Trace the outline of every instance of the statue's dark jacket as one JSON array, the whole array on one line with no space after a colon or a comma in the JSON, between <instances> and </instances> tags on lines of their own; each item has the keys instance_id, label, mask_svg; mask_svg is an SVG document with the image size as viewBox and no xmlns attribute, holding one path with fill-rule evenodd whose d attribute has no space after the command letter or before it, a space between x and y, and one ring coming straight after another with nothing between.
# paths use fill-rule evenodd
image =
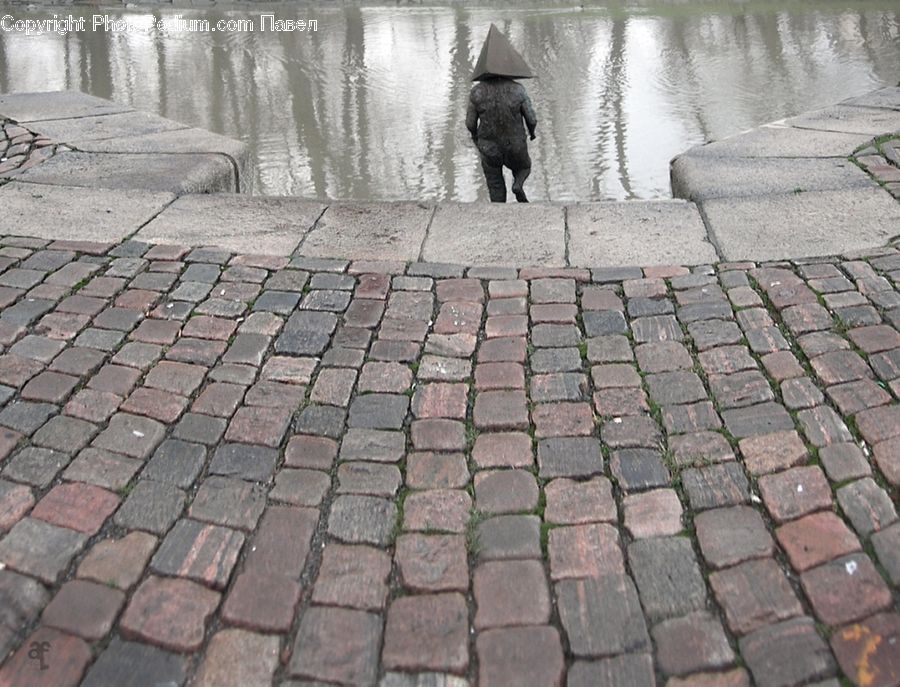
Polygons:
<instances>
[{"instance_id":1,"label":"statue's dark jacket","mask_svg":"<svg viewBox=\"0 0 900 687\"><path fill-rule=\"evenodd\" d=\"M466 120L466 125L481 154L492 167L506 166L512 170L531 166L527 148L526 130L533 138L537 120L529 97L523 85L509 78L497 77L479 81L471 90Z\"/></svg>"}]
</instances>

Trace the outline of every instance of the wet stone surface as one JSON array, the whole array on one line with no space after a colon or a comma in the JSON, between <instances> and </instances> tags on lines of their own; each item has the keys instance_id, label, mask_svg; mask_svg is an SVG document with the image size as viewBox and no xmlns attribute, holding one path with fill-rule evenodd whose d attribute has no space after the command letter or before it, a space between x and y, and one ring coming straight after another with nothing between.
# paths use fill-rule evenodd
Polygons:
<instances>
[{"instance_id":1,"label":"wet stone surface","mask_svg":"<svg viewBox=\"0 0 900 687\"><path fill-rule=\"evenodd\" d=\"M838 679L878 687L896 684L897 605L900 462L900 252L893 247L816 262L608 270L470 270L466 267L277 259L174 246L58 242L0 237L0 448L0 684L28 685L31 642L51 641L54 684L194 684L533 685L803 685Z\"/></svg>"}]
</instances>

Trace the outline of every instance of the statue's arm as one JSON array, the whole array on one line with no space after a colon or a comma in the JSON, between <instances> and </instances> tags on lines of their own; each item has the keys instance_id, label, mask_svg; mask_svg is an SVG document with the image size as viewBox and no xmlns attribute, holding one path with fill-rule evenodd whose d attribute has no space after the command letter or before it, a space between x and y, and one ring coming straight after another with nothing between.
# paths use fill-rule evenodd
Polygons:
<instances>
[{"instance_id":1,"label":"statue's arm","mask_svg":"<svg viewBox=\"0 0 900 687\"><path fill-rule=\"evenodd\" d=\"M537 118L529 96L525 92L524 94L521 109L521 111L529 132L530 137L533 141L535 137L535 130L537 123Z\"/></svg>"},{"instance_id":2,"label":"statue's arm","mask_svg":"<svg viewBox=\"0 0 900 687\"><path fill-rule=\"evenodd\" d=\"M473 98L470 95L466 117L466 126L471 135L473 140L477 140L478 112Z\"/></svg>"}]
</instances>

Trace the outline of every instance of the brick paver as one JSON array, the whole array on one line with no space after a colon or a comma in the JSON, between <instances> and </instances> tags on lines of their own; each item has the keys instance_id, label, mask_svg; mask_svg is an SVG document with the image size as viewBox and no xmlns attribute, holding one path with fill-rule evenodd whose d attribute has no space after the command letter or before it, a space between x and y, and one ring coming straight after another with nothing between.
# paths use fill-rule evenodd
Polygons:
<instances>
[{"instance_id":1,"label":"brick paver","mask_svg":"<svg viewBox=\"0 0 900 687\"><path fill-rule=\"evenodd\" d=\"M517 270L236 256L214 249L56 242L0 237L0 277L7 286L0 326L0 598L9 600L0 616L0 683L28 685L32 642L49 641L53 684L127 684L139 672L148 684L579 685L803 685L844 678L857 685L896 685L900 522L896 509L900 453L900 251L893 247L828 260L589 270Z\"/></svg>"}]
</instances>

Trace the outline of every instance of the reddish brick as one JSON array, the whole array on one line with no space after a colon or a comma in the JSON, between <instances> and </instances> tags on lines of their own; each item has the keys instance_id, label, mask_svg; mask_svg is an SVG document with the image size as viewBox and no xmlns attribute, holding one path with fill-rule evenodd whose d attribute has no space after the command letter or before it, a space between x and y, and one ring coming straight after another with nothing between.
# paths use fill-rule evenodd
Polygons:
<instances>
[{"instance_id":1,"label":"reddish brick","mask_svg":"<svg viewBox=\"0 0 900 687\"><path fill-rule=\"evenodd\" d=\"M834 626L860 620L874 613L891 607L893 600L890 590L867 555L863 553L856 553L832 561L807 571L801 575L801 584L816 614L822 622Z\"/></svg>"},{"instance_id":2,"label":"reddish brick","mask_svg":"<svg viewBox=\"0 0 900 687\"><path fill-rule=\"evenodd\" d=\"M404 504L404 529L416 531L436 531L461 533L466 530L472 505L469 495L464 490L441 490L437 489L413 493L408 496Z\"/></svg>"},{"instance_id":3,"label":"reddish brick","mask_svg":"<svg viewBox=\"0 0 900 687\"><path fill-rule=\"evenodd\" d=\"M125 636L148 642L177 652L189 652L199 649L203 641L207 623L219 604L220 594L195 583L182 579L171 579L150 576L138 587L131 599L120 621L120 629Z\"/></svg>"},{"instance_id":4,"label":"reddish brick","mask_svg":"<svg viewBox=\"0 0 900 687\"><path fill-rule=\"evenodd\" d=\"M479 303L484 302L484 290L480 281L476 279L447 279L438 281L436 291L437 297L440 302L455 301L465 301Z\"/></svg>"},{"instance_id":5,"label":"reddish brick","mask_svg":"<svg viewBox=\"0 0 900 687\"><path fill-rule=\"evenodd\" d=\"M363 274L358 277L358 284L354 295L358 298L385 299L390 289L390 276L385 274Z\"/></svg>"},{"instance_id":6,"label":"reddish brick","mask_svg":"<svg viewBox=\"0 0 900 687\"><path fill-rule=\"evenodd\" d=\"M34 499L31 490L28 486L15 484L0 480L0 533L4 533L10 529L30 510L34 503Z\"/></svg>"},{"instance_id":7,"label":"reddish brick","mask_svg":"<svg viewBox=\"0 0 900 687\"><path fill-rule=\"evenodd\" d=\"M25 358L12 354L0 355L0 383L14 387L19 387L23 385L30 379L39 373L44 369L44 364L38 361Z\"/></svg>"},{"instance_id":8,"label":"reddish brick","mask_svg":"<svg viewBox=\"0 0 900 687\"><path fill-rule=\"evenodd\" d=\"M564 324L575 323L578 310L574 304L541 304L537 305L532 305L530 309L530 316L533 324L546 323Z\"/></svg>"},{"instance_id":9,"label":"reddish brick","mask_svg":"<svg viewBox=\"0 0 900 687\"><path fill-rule=\"evenodd\" d=\"M537 560L499 561L483 563L475 569L473 580L473 591L477 607L474 622L475 629L520 625L537 625L547 623L550 618L551 606L549 590L543 565ZM516 580L514 585L509 584L510 580Z\"/></svg>"},{"instance_id":10,"label":"reddish brick","mask_svg":"<svg viewBox=\"0 0 900 687\"><path fill-rule=\"evenodd\" d=\"M21 398L29 400L40 401L58 404L66 399L79 382L77 377L46 370L30 380L21 391Z\"/></svg>"},{"instance_id":11,"label":"reddish brick","mask_svg":"<svg viewBox=\"0 0 900 687\"><path fill-rule=\"evenodd\" d=\"M739 443L739 447L748 471L753 475L765 474L788 468L806 461L808 455L805 445L796 431L791 430L744 438Z\"/></svg>"},{"instance_id":12,"label":"reddish brick","mask_svg":"<svg viewBox=\"0 0 900 687\"><path fill-rule=\"evenodd\" d=\"M115 413L123 399L119 396L109 392L99 391L92 389L82 389L71 398L66 405L64 410L67 415L94 422L103 422Z\"/></svg>"},{"instance_id":13,"label":"reddish brick","mask_svg":"<svg viewBox=\"0 0 900 687\"><path fill-rule=\"evenodd\" d=\"M750 679L746 671L742 668L738 668L725 672L696 673L682 678L673 677L666 682L666 687L751 687Z\"/></svg>"},{"instance_id":14,"label":"reddish brick","mask_svg":"<svg viewBox=\"0 0 900 687\"><path fill-rule=\"evenodd\" d=\"M235 384L223 383L212 383L207 386L194 402L191 408L193 412L222 417L230 417L243 399L245 391L244 387Z\"/></svg>"},{"instance_id":15,"label":"reddish brick","mask_svg":"<svg viewBox=\"0 0 900 687\"><path fill-rule=\"evenodd\" d=\"M298 582L282 575L265 573L257 570L252 570L238 575L222 607L221 617L227 623L263 632L288 632L292 624L295 610L302 589Z\"/></svg>"},{"instance_id":16,"label":"reddish brick","mask_svg":"<svg viewBox=\"0 0 900 687\"><path fill-rule=\"evenodd\" d=\"M475 507L480 512L492 514L521 512L533 510L538 504L539 490L534 477L530 472L522 470L498 470L480 472L476 474L474 482L475 490Z\"/></svg>"},{"instance_id":17,"label":"reddish brick","mask_svg":"<svg viewBox=\"0 0 900 687\"><path fill-rule=\"evenodd\" d=\"M138 289L127 289L118 296L115 301L115 306L123 308L135 310L146 313L153 307L160 298L160 294L156 292ZM119 289L112 290L117 286L113 283L100 285L103 292L113 291L108 295L114 295ZM151 329L147 329L147 336L154 332ZM98 282L97 278L90 283ZM86 292L83 288L82 292Z\"/></svg>"},{"instance_id":18,"label":"reddish brick","mask_svg":"<svg viewBox=\"0 0 900 687\"><path fill-rule=\"evenodd\" d=\"M181 323L171 320L146 319L132 332L129 338L136 341L164 345L171 345L177 337L181 328ZM122 296L116 303L116 306L129 307L120 303ZM154 294L153 297L154 301L158 295Z\"/></svg>"},{"instance_id":19,"label":"reddish brick","mask_svg":"<svg viewBox=\"0 0 900 687\"><path fill-rule=\"evenodd\" d=\"M395 558L403 585L411 590L421 592L460 591L465 593L469 586L467 555L464 537L459 535L433 535L405 534L396 539Z\"/></svg>"},{"instance_id":20,"label":"reddish brick","mask_svg":"<svg viewBox=\"0 0 900 687\"><path fill-rule=\"evenodd\" d=\"M14 654L8 659L0 672L0 685L7 687L36 687L36 685L58 687L74 687L78 685L87 666L92 660L91 648L84 640L51 628L40 627L25 639ZM31 656L36 645L42 645L48 648L43 665L47 666L46 671L41 671L41 664ZM36 683L36 673L41 681Z\"/></svg>"},{"instance_id":21,"label":"reddish brick","mask_svg":"<svg viewBox=\"0 0 900 687\"><path fill-rule=\"evenodd\" d=\"M521 364L505 362L507 363L482 363L475 366L475 377L476 389L481 390L514 389L523 389L525 383L524 368Z\"/></svg>"},{"instance_id":22,"label":"reddish brick","mask_svg":"<svg viewBox=\"0 0 900 687\"><path fill-rule=\"evenodd\" d=\"M205 316L197 316L191 318L186 322L180 336L227 341L234 332L237 325L236 321L222 318Z\"/></svg>"},{"instance_id":23,"label":"reddish brick","mask_svg":"<svg viewBox=\"0 0 900 687\"><path fill-rule=\"evenodd\" d=\"M476 395L473 416L476 428L494 430L515 429L527 429L529 425L525 394L524 391L484 391Z\"/></svg>"},{"instance_id":24,"label":"reddish brick","mask_svg":"<svg viewBox=\"0 0 900 687\"><path fill-rule=\"evenodd\" d=\"M891 401L891 396L873 381L868 379L864 379L830 387L826 390L829 397L841 413L846 416L853 415L863 410L887 404Z\"/></svg>"},{"instance_id":25,"label":"reddish brick","mask_svg":"<svg viewBox=\"0 0 900 687\"><path fill-rule=\"evenodd\" d=\"M479 468L502 467L527 467L533 465L534 461L531 438L527 434L502 432L480 434L476 439L472 452L472 457Z\"/></svg>"},{"instance_id":26,"label":"reddish brick","mask_svg":"<svg viewBox=\"0 0 900 687\"><path fill-rule=\"evenodd\" d=\"M710 614L703 612L697 612L682 617L663 621L653 628L652 633L656 645L657 663L663 673L669 675L683 675L702 670L713 670L733 665L734 655L720 622Z\"/></svg>"},{"instance_id":27,"label":"reddish brick","mask_svg":"<svg viewBox=\"0 0 900 687\"><path fill-rule=\"evenodd\" d=\"M589 524L567 527L561 527L550 530L548 551L550 560L551 578L555 581L565 579L624 574L624 563L617 530L608 524Z\"/></svg>"},{"instance_id":28,"label":"reddish brick","mask_svg":"<svg viewBox=\"0 0 900 687\"><path fill-rule=\"evenodd\" d=\"M391 569L391 559L387 553L368 546L353 546L337 544L329 544L325 547L312 597L314 603L343 606L365 610L378 610L384 608L388 594L387 579Z\"/></svg>"},{"instance_id":29,"label":"reddish brick","mask_svg":"<svg viewBox=\"0 0 900 687\"><path fill-rule=\"evenodd\" d=\"M818 466L793 468L777 474L761 477L758 484L763 500L768 511L778 523L793 519L814 511L831 508L832 502L831 490L823 472Z\"/></svg>"},{"instance_id":30,"label":"reddish brick","mask_svg":"<svg viewBox=\"0 0 900 687\"><path fill-rule=\"evenodd\" d=\"M103 585L81 580L73 580L64 584L43 612L41 620L43 624L89 640L100 640L111 630L114 621L125 600L124 592Z\"/></svg>"},{"instance_id":31,"label":"reddish brick","mask_svg":"<svg viewBox=\"0 0 900 687\"><path fill-rule=\"evenodd\" d=\"M78 577L92 580L122 589L127 589L134 585L141 577L158 540L152 535L142 532L132 532L120 539L107 539L97 542L80 563L77 573Z\"/></svg>"},{"instance_id":32,"label":"reddish brick","mask_svg":"<svg viewBox=\"0 0 900 687\"><path fill-rule=\"evenodd\" d=\"M68 340L73 339L90 321L89 317L85 315L54 312L43 317L35 328L35 333L41 334L53 339Z\"/></svg>"},{"instance_id":33,"label":"reddish brick","mask_svg":"<svg viewBox=\"0 0 900 687\"><path fill-rule=\"evenodd\" d=\"M900 673L900 654L897 650L897 645L900 640L900 616L896 613L882 613L843 628L835 632L831 638L831 647L843 671L855 685L869 687L888 687L896 684Z\"/></svg>"},{"instance_id":34,"label":"reddish brick","mask_svg":"<svg viewBox=\"0 0 900 687\"><path fill-rule=\"evenodd\" d=\"M416 450L437 451L460 451L466 449L466 437L464 424L455 420L439 419L415 420L411 425L411 432L412 444Z\"/></svg>"},{"instance_id":35,"label":"reddish brick","mask_svg":"<svg viewBox=\"0 0 900 687\"><path fill-rule=\"evenodd\" d=\"M228 583L244 542L244 535L234 530L219 526L203 524L191 519L178 520L166 536L151 561L151 569L155 572L166 575L184 577L218 589L224 588Z\"/></svg>"},{"instance_id":36,"label":"reddish brick","mask_svg":"<svg viewBox=\"0 0 900 687\"><path fill-rule=\"evenodd\" d=\"M285 450L285 465L291 467L299 467L325 469L330 469L337 455L338 444L334 440L323 437L299 435L291 438Z\"/></svg>"},{"instance_id":37,"label":"reddish brick","mask_svg":"<svg viewBox=\"0 0 900 687\"><path fill-rule=\"evenodd\" d=\"M581 302L583 310L614 310L623 311L624 307L621 300L613 290L606 288L590 287L586 287L583 292Z\"/></svg>"},{"instance_id":38,"label":"reddish brick","mask_svg":"<svg viewBox=\"0 0 900 687\"><path fill-rule=\"evenodd\" d=\"M857 538L838 516L829 511L812 514L781 526L776 531L776 537L786 552L794 569L800 572L860 549L860 543Z\"/></svg>"},{"instance_id":39,"label":"reddish brick","mask_svg":"<svg viewBox=\"0 0 900 687\"><path fill-rule=\"evenodd\" d=\"M171 423L178 419L188 404L188 398L162 390L143 387L138 387L126 400L120 407L124 411L153 418L162 422Z\"/></svg>"},{"instance_id":40,"label":"reddish brick","mask_svg":"<svg viewBox=\"0 0 900 687\"><path fill-rule=\"evenodd\" d=\"M590 436L594 429L594 417L590 405L586 403L556 403L552 404L541 404L535 407L532 413L532 419L536 427L535 436L540 438L566 436Z\"/></svg>"},{"instance_id":41,"label":"reddish brick","mask_svg":"<svg viewBox=\"0 0 900 687\"><path fill-rule=\"evenodd\" d=\"M497 687L514 684L518 687L562 687L565 663L559 635L555 628L546 626L496 629L479 633L476 644L479 661L479 686L484 687Z\"/></svg>"},{"instance_id":42,"label":"reddish brick","mask_svg":"<svg viewBox=\"0 0 900 687\"><path fill-rule=\"evenodd\" d=\"M232 418L225 436L226 440L252 444L259 444L275 447L279 446L288 428L293 413L291 408L244 407L239 409Z\"/></svg>"},{"instance_id":43,"label":"reddish brick","mask_svg":"<svg viewBox=\"0 0 900 687\"><path fill-rule=\"evenodd\" d=\"M485 327L485 336L489 339L493 339L509 337L524 337L528 332L528 317L524 315L497 315L486 318Z\"/></svg>"},{"instance_id":44,"label":"reddish brick","mask_svg":"<svg viewBox=\"0 0 900 687\"><path fill-rule=\"evenodd\" d=\"M434 323L433 331L438 334L452 334L463 333L476 334L480 327L483 311L482 305L476 303L458 302L449 302L442 304L437 318Z\"/></svg>"},{"instance_id":45,"label":"reddish brick","mask_svg":"<svg viewBox=\"0 0 900 687\"><path fill-rule=\"evenodd\" d=\"M553 480L545 488L546 504L544 516L547 522L557 524L582 524L601 521L615 521L617 517L616 503L612 496L611 484L606 477L596 477L586 481L577 481L565 478Z\"/></svg>"},{"instance_id":46,"label":"reddish brick","mask_svg":"<svg viewBox=\"0 0 900 687\"><path fill-rule=\"evenodd\" d=\"M773 559L767 558L746 562L728 569L712 573L708 580L719 603L723 608L728 626L735 634L742 635L753 631L763 626L802 614L802 607L785 575Z\"/></svg>"},{"instance_id":47,"label":"reddish brick","mask_svg":"<svg viewBox=\"0 0 900 687\"><path fill-rule=\"evenodd\" d=\"M464 597L456 592L439 594L401 597L395 600L388 610L382 658L385 668L407 671L438 671L462 674L467 669L469 661L468 644L468 611Z\"/></svg>"},{"instance_id":48,"label":"reddish brick","mask_svg":"<svg viewBox=\"0 0 900 687\"><path fill-rule=\"evenodd\" d=\"M412 373L409 367L400 363L388 362L369 362L364 365L357 385L358 391L365 392L402 393L408 389L412 382Z\"/></svg>"},{"instance_id":49,"label":"reddish brick","mask_svg":"<svg viewBox=\"0 0 900 687\"><path fill-rule=\"evenodd\" d=\"M852 329L848 332L848 336L855 345L865 353L870 354L900 347L900 332L888 325L876 325Z\"/></svg>"},{"instance_id":50,"label":"reddish brick","mask_svg":"<svg viewBox=\"0 0 900 687\"><path fill-rule=\"evenodd\" d=\"M789 351L778 351L762 356L761 361L769 376L779 382L789 379L801 377L806 373L794 355Z\"/></svg>"},{"instance_id":51,"label":"reddish brick","mask_svg":"<svg viewBox=\"0 0 900 687\"><path fill-rule=\"evenodd\" d=\"M189 397L200 385L206 373L206 368L200 366L178 362L162 361L152 368L145 379L144 384L149 387L177 393Z\"/></svg>"},{"instance_id":52,"label":"reddish brick","mask_svg":"<svg viewBox=\"0 0 900 687\"><path fill-rule=\"evenodd\" d=\"M864 439L872 445L900 436L900 405L884 406L860 412L855 418L857 426Z\"/></svg>"},{"instance_id":53,"label":"reddish brick","mask_svg":"<svg viewBox=\"0 0 900 687\"><path fill-rule=\"evenodd\" d=\"M900 438L896 438L876 444L873 448L873 453L876 464L890 484L896 488L900 487Z\"/></svg>"},{"instance_id":54,"label":"reddish brick","mask_svg":"<svg viewBox=\"0 0 900 687\"><path fill-rule=\"evenodd\" d=\"M611 364L596 365L591 368L591 373L595 388L599 389L633 387L641 387L641 378L637 371L632 365L617 363Z\"/></svg>"},{"instance_id":55,"label":"reddish brick","mask_svg":"<svg viewBox=\"0 0 900 687\"><path fill-rule=\"evenodd\" d=\"M418 452L407 455L406 472L405 477L407 487L414 489L454 489L466 487L470 477L465 455L461 453L454 453L448 454L442 453Z\"/></svg>"},{"instance_id":56,"label":"reddish brick","mask_svg":"<svg viewBox=\"0 0 900 687\"><path fill-rule=\"evenodd\" d=\"M277 637L259 635L241 630L223 630L216 633L211 639L204 658L191 682L193 687L218 687L225 684L246 685L256 685L271 684L273 675L279 664L279 641Z\"/></svg>"},{"instance_id":57,"label":"reddish brick","mask_svg":"<svg viewBox=\"0 0 900 687\"><path fill-rule=\"evenodd\" d=\"M301 619L288 671L292 674L344 684L375 684L378 672L378 649L381 643L381 619L374 614L356 610L313 606L306 610Z\"/></svg>"},{"instance_id":58,"label":"reddish brick","mask_svg":"<svg viewBox=\"0 0 900 687\"><path fill-rule=\"evenodd\" d=\"M698 542L705 559L713 568L721 568L736 564L748 559L768 557L772 554L773 542L759 513L749 506L735 506L734 507L709 510L697 515L694 520Z\"/></svg>"},{"instance_id":59,"label":"reddish brick","mask_svg":"<svg viewBox=\"0 0 900 687\"><path fill-rule=\"evenodd\" d=\"M67 483L56 486L38 502L31 515L36 518L90 535L95 534L118 507L120 500L115 494L95 486L81 483Z\"/></svg>"},{"instance_id":60,"label":"reddish brick","mask_svg":"<svg viewBox=\"0 0 900 687\"><path fill-rule=\"evenodd\" d=\"M822 382L828 386L872 377L872 372L859 355L850 351L839 350L825 353L812 358L810 364Z\"/></svg>"},{"instance_id":61,"label":"reddish brick","mask_svg":"<svg viewBox=\"0 0 900 687\"><path fill-rule=\"evenodd\" d=\"M413 397L412 404L412 410L414 415L419 418L446 418L462 420L466 417L468 387L464 384L442 383L433 383L420 386ZM479 369L484 366L480 366L475 370Z\"/></svg>"},{"instance_id":62,"label":"reddish brick","mask_svg":"<svg viewBox=\"0 0 900 687\"><path fill-rule=\"evenodd\" d=\"M638 494L627 495L623 500L624 520L625 526L633 538L641 538L676 535L683 529L681 517L683 513L681 504L675 491L670 489L661 489Z\"/></svg>"},{"instance_id":63,"label":"reddish brick","mask_svg":"<svg viewBox=\"0 0 900 687\"><path fill-rule=\"evenodd\" d=\"M244 565L245 572L255 570L262 572L287 576L293 579L299 579L306 562L313 533L319 518L319 513L316 509L278 506L269 506L255 535L251 540Z\"/></svg>"},{"instance_id":64,"label":"reddish brick","mask_svg":"<svg viewBox=\"0 0 900 687\"><path fill-rule=\"evenodd\" d=\"M479 363L494 362L513 362L524 363L526 356L526 339L523 337L503 337L505 338L490 339L483 342L479 349L477 359Z\"/></svg>"},{"instance_id":65,"label":"reddish brick","mask_svg":"<svg viewBox=\"0 0 900 687\"><path fill-rule=\"evenodd\" d=\"M336 368L328 368L320 371L317 377L316 382L310 395L311 402L344 407L348 405L357 377L357 371L352 369Z\"/></svg>"}]
</instances>

